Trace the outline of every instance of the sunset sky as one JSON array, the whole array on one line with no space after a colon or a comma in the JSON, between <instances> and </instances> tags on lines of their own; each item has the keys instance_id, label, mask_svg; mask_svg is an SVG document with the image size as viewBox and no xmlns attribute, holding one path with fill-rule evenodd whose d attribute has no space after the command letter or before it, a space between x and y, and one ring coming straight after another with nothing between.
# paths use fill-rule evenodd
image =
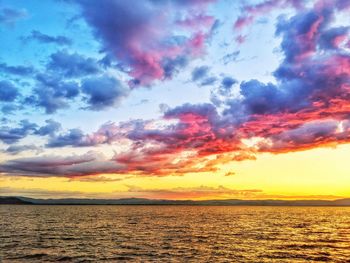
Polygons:
<instances>
[{"instance_id":1,"label":"sunset sky","mask_svg":"<svg viewBox=\"0 0 350 263\"><path fill-rule=\"evenodd\" d=\"M350 196L350 0L267 0L263 1L199 0L143 0L137 1L115 0L54 0L48 1L0 0L0 195L15 195L44 198L111 198L140 197L160 199L336 199Z\"/></svg>"}]
</instances>

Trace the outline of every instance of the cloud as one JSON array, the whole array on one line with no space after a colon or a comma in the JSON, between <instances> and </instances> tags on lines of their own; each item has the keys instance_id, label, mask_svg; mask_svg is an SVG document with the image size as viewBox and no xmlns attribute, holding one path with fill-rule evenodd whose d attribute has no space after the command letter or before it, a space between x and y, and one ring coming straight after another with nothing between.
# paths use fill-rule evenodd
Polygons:
<instances>
[{"instance_id":1,"label":"cloud","mask_svg":"<svg viewBox=\"0 0 350 263\"><path fill-rule=\"evenodd\" d=\"M320 44L321 48L326 49L335 49L339 48L339 45L347 38L350 27L336 27L325 31L320 37Z\"/></svg>"},{"instance_id":2,"label":"cloud","mask_svg":"<svg viewBox=\"0 0 350 263\"><path fill-rule=\"evenodd\" d=\"M105 174L118 173L119 170L122 170L123 166L111 160L109 160L102 154L91 151L82 155L73 155L65 157L59 156L46 156L23 158L16 159L5 162L0 165L0 173L7 175L9 175L39 177L68 177L70 178L90 175Z\"/></svg>"},{"instance_id":3,"label":"cloud","mask_svg":"<svg viewBox=\"0 0 350 263\"><path fill-rule=\"evenodd\" d=\"M5 63L0 63L0 71L1 73L10 74L21 76L31 76L35 71L33 67L29 66L11 66Z\"/></svg>"},{"instance_id":4,"label":"cloud","mask_svg":"<svg viewBox=\"0 0 350 263\"><path fill-rule=\"evenodd\" d=\"M175 58L164 58L163 62L164 78L168 79L169 78L170 78L176 74L183 68L187 66L189 62L189 58L186 56L178 56Z\"/></svg>"},{"instance_id":5,"label":"cloud","mask_svg":"<svg viewBox=\"0 0 350 263\"><path fill-rule=\"evenodd\" d=\"M55 113L56 111L60 109L69 107L69 101L77 97L80 93L80 87L76 81L62 81L62 79L56 75L41 73L36 75L37 86L33 90L32 94L25 99L25 103L36 107L40 107L44 108L46 113L49 114Z\"/></svg>"},{"instance_id":6,"label":"cloud","mask_svg":"<svg viewBox=\"0 0 350 263\"><path fill-rule=\"evenodd\" d=\"M24 138L29 135L45 136L49 135L51 138L55 136L57 132L61 129L61 124L50 119L45 121L46 125L41 126L41 127L34 123L27 120L22 120L18 123L17 127L12 127L5 125L0 126L0 140L7 144L13 144ZM13 149L18 149L14 146L8 149L10 150ZM23 148L29 149L26 144ZM17 147L22 147L21 145Z\"/></svg>"},{"instance_id":7,"label":"cloud","mask_svg":"<svg viewBox=\"0 0 350 263\"><path fill-rule=\"evenodd\" d=\"M11 82L4 80L2 81L0 81L0 102L11 102L15 100L19 95L19 93L17 89Z\"/></svg>"},{"instance_id":8,"label":"cloud","mask_svg":"<svg viewBox=\"0 0 350 263\"><path fill-rule=\"evenodd\" d=\"M59 35L57 36L51 36L43 33L37 30L33 30L30 35L24 38L25 41L31 40L35 40L41 43L46 44L51 44L51 43L59 45L70 45L72 44L72 40L64 36Z\"/></svg>"},{"instance_id":9,"label":"cloud","mask_svg":"<svg viewBox=\"0 0 350 263\"><path fill-rule=\"evenodd\" d=\"M196 81L202 79L207 76L207 75L209 72L209 67L207 66L202 66L200 67L196 67L192 72L192 81Z\"/></svg>"},{"instance_id":10,"label":"cloud","mask_svg":"<svg viewBox=\"0 0 350 263\"><path fill-rule=\"evenodd\" d=\"M348 50L335 39L344 33L343 29L332 26L337 12L343 12L334 1L326 1L309 8L304 7L296 14L289 17L280 17L277 25L276 36L281 38L281 53L284 57L273 74L275 78L273 82L265 83L255 79L245 80L239 83L230 76L223 77L222 82L213 91L212 103L193 104L187 103L173 108L163 106L161 119L151 120L133 120L117 124L108 122L91 134L85 134L82 130L73 129L61 134L54 132L48 138L48 147L82 147L125 142L129 148L108 159L91 153L83 156L57 157L39 157L39 159L18 159L5 162L1 167L4 174L23 174L29 176L91 176L105 173L132 174L138 176L157 176L180 175L191 173L217 172L223 164L235 161L254 160L258 152L282 153L350 142L349 104L350 98L350 55ZM93 110L99 110L115 106L127 95L128 89L115 79L107 76L93 76L82 81L81 88L89 108ZM151 3L144 11L136 9L131 20L122 21L116 20L116 30L121 23L127 23L127 28L136 32L119 32L114 36L106 35L112 33L110 28L103 28L100 37L105 39L105 45L112 45L110 40L116 38L112 51L134 54L124 44L131 40L141 40L142 36L137 35L141 21L146 21L146 33L153 37L154 32L149 33L149 13L153 14L156 3ZM68 91L51 76L38 76L38 80L41 84L44 98L53 98L64 103L70 96ZM32 132L18 132L18 136L11 139L16 133L5 127L2 131L2 141L13 142ZM92 14L91 7L84 7L89 9L84 15L91 19L90 23L99 28L103 26L99 24L102 14ZM200 81L206 78L209 68L199 67L193 74L193 80ZM130 13L129 7L119 3L110 10L105 11L115 12L117 6ZM135 69L141 66L131 58L126 65ZM155 60L157 66L162 65L163 60ZM101 5L106 7L113 2L107 1ZM131 39L118 39L125 35ZM135 28L128 23L135 22ZM148 81L158 79L153 76ZM133 51L140 51L138 46ZM54 160L63 162L57 164Z\"/></svg>"},{"instance_id":11,"label":"cloud","mask_svg":"<svg viewBox=\"0 0 350 263\"><path fill-rule=\"evenodd\" d=\"M203 80L200 84L202 86L210 86L216 83L217 79L216 77L212 76L210 77L209 77Z\"/></svg>"},{"instance_id":12,"label":"cloud","mask_svg":"<svg viewBox=\"0 0 350 263\"><path fill-rule=\"evenodd\" d=\"M12 128L8 126L0 126L0 141L1 141L7 144L12 144L17 142L35 131L37 127L37 125L28 121L29 120L22 120L17 128Z\"/></svg>"},{"instance_id":13,"label":"cloud","mask_svg":"<svg viewBox=\"0 0 350 263\"><path fill-rule=\"evenodd\" d=\"M221 82L221 86L220 93L224 94L228 94L231 90L232 86L236 84L237 83L239 82L235 79L231 77L224 77Z\"/></svg>"},{"instance_id":14,"label":"cloud","mask_svg":"<svg viewBox=\"0 0 350 263\"><path fill-rule=\"evenodd\" d=\"M111 77L105 76L96 77L85 79L82 84L82 91L87 97L87 103L89 104L88 108L94 110L101 110L112 107L116 106L120 103L121 99L125 98L129 93L129 89L116 79Z\"/></svg>"},{"instance_id":15,"label":"cloud","mask_svg":"<svg viewBox=\"0 0 350 263\"><path fill-rule=\"evenodd\" d=\"M199 66L201 67L196 67L192 72L192 81L196 82L201 86L211 85L215 83L217 79L216 77L210 76L209 75L210 68L207 66Z\"/></svg>"},{"instance_id":16,"label":"cloud","mask_svg":"<svg viewBox=\"0 0 350 263\"><path fill-rule=\"evenodd\" d=\"M247 110L249 114L262 114L275 113L291 107L288 103L291 99L288 95L271 83L266 84L262 83L257 80L249 80L251 81L241 83L240 87L243 98L241 102L241 106Z\"/></svg>"},{"instance_id":17,"label":"cloud","mask_svg":"<svg viewBox=\"0 0 350 263\"><path fill-rule=\"evenodd\" d=\"M95 132L91 134L85 134L82 130L77 128L68 130L67 132L59 134L54 133L50 138L46 146L52 148L69 146L76 147L83 147L96 146L102 144L109 144L126 138L128 132L137 127L143 126L143 121L129 121L131 122L121 123L118 127L115 123L108 122L104 124Z\"/></svg>"},{"instance_id":18,"label":"cloud","mask_svg":"<svg viewBox=\"0 0 350 263\"><path fill-rule=\"evenodd\" d=\"M2 152L7 153L12 155L16 155L24 151L36 151L34 152L39 153L43 151L43 149L42 148L35 145L12 145Z\"/></svg>"},{"instance_id":19,"label":"cloud","mask_svg":"<svg viewBox=\"0 0 350 263\"><path fill-rule=\"evenodd\" d=\"M232 171L228 171L230 172L226 172L225 175L226 176L232 176L236 175L236 173Z\"/></svg>"},{"instance_id":20,"label":"cloud","mask_svg":"<svg viewBox=\"0 0 350 263\"><path fill-rule=\"evenodd\" d=\"M91 194L84 193L80 191L61 191L49 190L38 188L27 188L5 187L0 187L0 192L3 194L1 195L18 196L36 198L49 198L56 197L54 198L60 197L62 198L67 197L65 198L74 197L81 197L91 196Z\"/></svg>"},{"instance_id":21,"label":"cloud","mask_svg":"<svg viewBox=\"0 0 350 263\"><path fill-rule=\"evenodd\" d=\"M224 65L228 65L226 64L237 61L237 59L240 53L240 51L237 51L227 54L222 58Z\"/></svg>"},{"instance_id":22,"label":"cloud","mask_svg":"<svg viewBox=\"0 0 350 263\"><path fill-rule=\"evenodd\" d=\"M87 141L84 140L85 137L83 133L80 129L71 129L65 134L58 135L56 136L52 136L49 140L47 147L54 148L56 147L73 146L77 147L82 146L90 146L91 144Z\"/></svg>"},{"instance_id":23,"label":"cloud","mask_svg":"<svg viewBox=\"0 0 350 263\"><path fill-rule=\"evenodd\" d=\"M75 54L70 54L65 51L60 51L51 55L50 60L47 65L48 71L36 74L35 78L36 84L32 91L32 94L28 96L24 99L24 103L31 106L43 108L47 114L52 114L56 112L60 109L69 108L71 101L78 97L80 94L83 95L78 98L87 103L87 106L82 108L98 111L117 106L123 98L128 96L130 89L113 77L105 75L91 76L100 72L99 66L96 60ZM74 78L74 80L63 80L66 78Z\"/></svg>"},{"instance_id":24,"label":"cloud","mask_svg":"<svg viewBox=\"0 0 350 263\"><path fill-rule=\"evenodd\" d=\"M123 1L114 1L110 0L97 3L96 4L85 0L77 0L81 8L83 17L92 28L96 37L101 40L106 52L116 59L122 64L129 69L128 74L132 79L130 83L132 86L143 85L148 85L155 80L159 80L170 77L175 72L173 69L175 63L178 68L184 65L183 61L200 56L204 51L204 45L215 19L205 14L207 6L211 1L199 1L195 0L185 1L138 1L133 6Z\"/></svg>"},{"instance_id":25,"label":"cloud","mask_svg":"<svg viewBox=\"0 0 350 263\"><path fill-rule=\"evenodd\" d=\"M16 110L20 109L18 108L21 108L16 105L9 103L11 104L6 104L1 107L1 112L6 115L8 115L13 114Z\"/></svg>"},{"instance_id":26,"label":"cloud","mask_svg":"<svg viewBox=\"0 0 350 263\"><path fill-rule=\"evenodd\" d=\"M208 199L215 198L215 199L232 198L240 198L244 199L255 198L263 194L261 190L256 189L240 190L232 189L222 186L212 187L208 186L190 187L180 187L168 189L147 189L130 185L128 191L132 196L142 196L143 198L156 199L182 200L205 198Z\"/></svg>"},{"instance_id":27,"label":"cloud","mask_svg":"<svg viewBox=\"0 0 350 263\"><path fill-rule=\"evenodd\" d=\"M225 78L218 92L225 93L220 104L221 110L211 104L186 104L164 111L163 120L175 120L176 122L157 128L150 122L139 123L128 131L126 136L132 143L131 149L126 153L114 156L116 161L124 164L131 172L147 175L159 175L211 171L215 171L217 163L254 159L257 152L284 152L342 143L349 141L348 118L349 114L348 101L348 90L350 86L350 55L340 47L331 51L322 44L321 37L329 32L334 12L331 5L326 5L321 8L317 6L299 13L286 20L281 19L277 27L277 34L282 37L281 48L285 57L274 73L276 83L263 83L254 79L240 82L238 96L230 92L235 82L233 78ZM203 67L193 75L195 80L201 79L208 69ZM261 142L246 146L243 140L254 138L261 138Z\"/></svg>"},{"instance_id":28,"label":"cloud","mask_svg":"<svg viewBox=\"0 0 350 263\"><path fill-rule=\"evenodd\" d=\"M64 98L60 96L56 98L54 90L51 88L37 88L35 89L34 90L34 94L30 96L25 99L25 104L44 108L47 114L51 114L55 113L58 109L68 108L69 106L67 102Z\"/></svg>"},{"instance_id":29,"label":"cloud","mask_svg":"<svg viewBox=\"0 0 350 263\"><path fill-rule=\"evenodd\" d=\"M304 0L266 0L257 4L247 5L243 6L242 11L242 15L237 18L234 24L234 31L241 31L246 27L254 23L259 16L265 16L274 10L281 8L281 9L286 8L292 7L298 10L304 10Z\"/></svg>"},{"instance_id":30,"label":"cloud","mask_svg":"<svg viewBox=\"0 0 350 263\"><path fill-rule=\"evenodd\" d=\"M282 16L279 20L276 31L276 35L282 35L283 39L282 40L281 47L284 53L285 57L285 61L293 63L302 60L306 56L313 54L316 50L316 42L320 32L320 30L324 25L328 23L331 18L331 14L326 11L324 15L316 10L307 10L287 20L285 20ZM291 46L290 41L295 41ZM295 30L291 30L292 27Z\"/></svg>"},{"instance_id":31,"label":"cloud","mask_svg":"<svg viewBox=\"0 0 350 263\"><path fill-rule=\"evenodd\" d=\"M333 146L341 142L350 142L350 121L339 122L331 119L329 120L315 121L306 123L294 129L287 130L280 133L271 136L268 142L262 142L259 146L261 151L274 152L285 152L298 151L312 148L317 147L318 144L323 145Z\"/></svg>"},{"instance_id":32,"label":"cloud","mask_svg":"<svg viewBox=\"0 0 350 263\"><path fill-rule=\"evenodd\" d=\"M41 127L35 131L35 134L42 136L48 135L53 136L62 128L60 123L55 121L51 119L49 119L44 122L47 124Z\"/></svg>"},{"instance_id":33,"label":"cloud","mask_svg":"<svg viewBox=\"0 0 350 263\"><path fill-rule=\"evenodd\" d=\"M58 73L67 78L82 77L89 75L96 74L100 72L97 61L91 58L88 58L77 53L69 53L63 50L64 51L59 51L55 53L51 54L50 59L47 65L47 69L53 72Z\"/></svg>"},{"instance_id":34,"label":"cloud","mask_svg":"<svg viewBox=\"0 0 350 263\"><path fill-rule=\"evenodd\" d=\"M115 178L108 177L102 176L85 176L83 177L75 177L70 179L70 181L74 182L75 181L91 183L95 183L97 182L101 183L118 182L131 178L132 178L131 176Z\"/></svg>"},{"instance_id":35,"label":"cloud","mask_svg":"<svg viewBox=\"0 0 350 263\"><path fill-rule=\"evenodd\" d=\"M24 9L16 9L8 7L0 7L0 24L10 25L11 26L15 25L16 22L22 19L27 17L28 15L27 11Z\"/></svg>"}]
</instances>

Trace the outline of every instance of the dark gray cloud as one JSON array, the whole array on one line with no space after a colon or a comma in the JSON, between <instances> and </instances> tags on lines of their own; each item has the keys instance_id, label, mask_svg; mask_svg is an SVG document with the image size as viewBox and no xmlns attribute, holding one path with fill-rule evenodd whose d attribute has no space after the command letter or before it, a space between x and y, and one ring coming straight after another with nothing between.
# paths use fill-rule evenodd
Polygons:
<instances>
[{"instance_id":1,"label":"dark gray cloud","mask_svg":"<svg viewBox=\"0 0 350 263\"><path fill-rule=\"evenodd\" d=\"M100 144L111 143L125 136L122 131L127 128L122 125L119 127L113 123L107 122L100 127L95 133L91 134L85 134L80 128L71 129L66 132L58 134L54 134L50 137L46 146L52 148L69 146L76 147L82 147L95 146ZM125 126L132 126L129 122Z\"/></svg>"},{"instance_id":2,"label":"dark gray cloud","mask_svg":"<svg viewBox=\"0 0 350 263\"><path fill-rule=\"evenodd\" d=\"M36 107L44 108L47 114L52 114L56 112L60 109L68 108L72 100L76 98L81 94L84 96L78 98L80 99L88 105L80 108L100 111L112 107L117 106L123 98L127 97L130 91L129 87L127 87L118 80L112 77L105 75L87 78L83 79L80 84L76 81L63 81L61 77L53 74L37 74L36 78L37 82L36 86L33 90L31 95L25 98L25 103Z\"/></svg>"},{"instance_id":3,"label":"dark gray cloud","mask_svg":"<svg viewBox=\"0 0 350 263\"><path fill-rule=\"evenodd\" d=\"M182 69L188 65L189 61L187 56L179 56L173 59L171 58L167 58L163 60L164 77L166 78L170 78L176 74Z\"/></svg>"},{"instance_id":4,"label":"dark gray cloud","mask_svg":"<svg viewBox=\"0 0 350 263\"><path fill-rule=\"evenodd\" d=\"M196 81L201 80L206 77L207 77L208 74L210 69L208 66L199 66L201 67L196 67L192 72L192 81Z\"/></svg>"},{"instance_id":5,"label":"dark gray cloud","mask_svg":"<svg viewBox=\"0 0 350 263\"><path fill-rule=\"evenodd\" d=\"M19 95L19 91L18 90L11 82L5 80L1 80L3 81L0 81L0 102L11 102L15 100Z\"/></svg>"},{"instance_id":6,"label":"dark gray cloud","mask_svg":"<svg viewBox=\"0 0 350 263\"><path fill-rule=\"evenodd\" d=\"M33 30L30 35L24 38L25 41L31 40L35 40L41 43L47 44L51 44L51 43L59 45L70 45L72 44L72 40L67 37L59 35L57 36L53 36L46 34L43 33L37 30Z\"/></svg>"},{"instance_id":7,"label":"dark gray cloud","mask_svg":"<svg viewBox=\"0 0 350 263\"><path fill-rule=\"evenodd\" d=\"M22 152L27 151L35 151L37 153L41 152L43 149L35 145L12 145L2 152L7 153L12 155L16 155Z\"/></svg>"},{"instance_id":8,"label":"dark gray cloud","mask_svg":"<svg viewBox=\"0 0 350 263\"><path fill-rule=\"evenodd\" d=\"M7 144L13 144L24 138L29 135L33 135L44 136L49 135L52 139L61 128L61 124L51 119L45 121L46 125L40 126L27 120L21 120L17 125L17 127L11 127L7 125L5 120L4 124L0 127L0 140ZM14 149L13 147L9 149ZM6 122L9 123L9 121ZM13 146L16 147L18 146Z\"/></svg>"},{"instance_id":9,"label":"dark gray cloud","mask_svg":"<svg viewBox=\"0 0 350 263\"><path fill-rule=\"evenodd\" d=\"M69 107L69 101L77 97L80 92L80 88L77 82L73 81L64 81L56 75L46 74L41 73L36 75L37 84L33 91L32 95L25 99L25 103L33 106L38 107L44 108L46 113L49 114L55 113L56 111L60 109Z\"/></svg>"},{"instance_id":10,"label":"dark gray cloud","mask_svg":"<svg viewBox=\"0 0 350 263\"><path fill-rule=\"evenodd\" d=\"M69 53L64 50L63 51L59 51L51 55L49 61L47 65L47 69L55 73L55 74L59 74L67 78L82 77L89 75L96 74L100 72L99 64L95 59L86 57L77 53Z\"/></svg>"},{"instance_id":11,"label":"dark gray cloud","mask_svg":"<svg viewBox=\"0 0 350 263\"><path fill-rule=\"evenodd\" d=\"M319 36L321 31L329 22L331 18L332 13L326 8L320 11L314 9L302 12L301 12L289 19L287 19L284 17L280 17L277 25L276 34L278 36L282 36L282 40L281 47L285 56L285 63L296 63L301 58L305 55L309 54L315 51L316 47L317 40ZM316 30L314 33L315 28L316 26Z\"/></svg>"},{"instance_id":12,"label":"dark gray cloud","mask_svg":"<svg viewBox=\"0 0 350 263\"><path fill-rule=\"evenodd\" d=\"M36 130L35 134L42 136L51 135L49 136L54 136L62 127L60 123L55 121L51 119L49 119L45 121L46 125L43 126Z\"/></svg>"},{"instance_id":13,"label":"dark gray cloud","mask_svg":"<svg viewBox=\"0 0 350 263\"><path fill-rule=\"evenodd\" d=\"M31 76L35 71L33 67L29 66L21 66L23 65L17 66L11 66L5 63L0 63L0 73L11 74L21 76Z\"/></svg>"},{"instance_id":14,"label":"dark gray cloud","mask_svg":"<svg viewBox=\"0 0 350 263\"><path fill-rule=\"evenodd\" d=\"M66 133L51 137L48 142L47 147L54 148L56 147L73 146L77 147L82 146L89 146L87 142L84 142L85 135L82 131L82 130L75 128L77 129L71 129Z\"/></svg>"},{"instance_id":15,"label":"dark gray cloud","mask_svg":"<svg viewBox=\"0 0 350 263\"><path fill-rule=\"evenodd\" d=\"M197 83L201 86L205 86L214 84L217 80L217 78L209 74L210 70L211 69L207 66L199 66L201 67L196 67L192 72L192 81L196 82Z\"/></svg>"},{"instance_id":16,"label":"dark gray cloud","mask_svg":"<svg viewBox=\"0 0 350 263\"><path fill-rule=\"evenodd\" d=\"M86 100L88 104L88 108L92 110L101 110L115 106L125 97L129 94L129 88L125 87L121 82L114 78L106 76L102 76L100 77L96 77L85 79L82 83L82 91L86 96Z\"/></svg>"},{"instance_id":17,"label":"dark gray cloud","mask_svg":"<svg viewBox=\"0 0 350 263\"><path fill-rule=\"evenodd\" d=\"M226 93L231 90L232 86L237 83L239 82L235 79L231 77L224 77L221 82L221 86L222 86L223 93Z\"/></svg>"},{"instance_id":18,"label":"dark gray cloud","mask_svg":"<svg viewBox=\"0 0 350 263\"><path fill-rule=\"evenodd\" d=\"M338 48L339 45L342 39L343 41L347 36L350 29L350 27L346 27L344 26L342 27L338 27L327 30L321 34L320 39L320 47L324 49L334 49Z\"/></svg>"},{"instance_id":19,"label":"dark gray cloud","mask_svg":"<svg viewBox=\"0 0 350 263\"><path fill-rule=\"evenodd\" d=\"M221 85L212 89L211 90L210 99L212 103L218 107L220 106L231 97L233 90L233 86L238 83L238 81L232 77L226 76L221 80Z\"/></svg>"},{"instance_id":20,"label":"dark gray cloud","mask_svg":"<svg viewBox=\"0 0 350 263\"><path fill-rule=\"evenodd\" d=\"M0 173L8 175L43 177L71 177L69 178L84 176L103 174L108 174L117 173L122 170L123 166L112 160L110 160L100 153L90 151L82 155L73 155L64 157L60 156L49 156L47 155L38 157L22 158L8 161L0 164Z\"/></svg>"},{"instance_id":21,"label":"dark gray cloud","mask_svg":"<svg viewBox=\"0 0 350 263\"><path fill-rule=\"evenodd\" d=\"M0 141L1 141L7 144L11 144L15 143L24 138L28 135L34 133L37 127L36 123L31 123L31 122L27 120L23 120L19 123L18 127L12 128L14 127L4 126L0 126Z\"/></svg>"},{"instance_id":22,"label":"dark gray cloud","mask_svg":"<svg viewBox=\"0 0 350 263\"><path fill-rule=\"evenodd\" d=\"M288 109L290 105L286 102L288 102L290 98L284 92L280 90L274 85L270 83L266 84L262 83L257 80L249 80L251 81L241 83L241 94L243 97L242 104L247 110L250 114L268 114L275 113L284 109Z\"/></svg>"}]
</instances>

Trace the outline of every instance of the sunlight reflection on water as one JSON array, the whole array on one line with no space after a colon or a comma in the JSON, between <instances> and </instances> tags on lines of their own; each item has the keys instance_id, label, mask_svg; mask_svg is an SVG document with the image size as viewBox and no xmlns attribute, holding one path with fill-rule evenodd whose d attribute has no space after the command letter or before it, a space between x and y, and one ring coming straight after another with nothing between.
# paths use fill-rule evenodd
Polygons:
<instances>
[{"instance_id":1,"label":"sunlight reflection on water","mask_svg":"<svg viewBox=\"0 0 350 263\"><path fill-rule=\"evenodd\" d=\"M98 261L113 262L118 261L209 262L350 262L350 208L320 207L253 207L175 206L43 206L1 205L0 210L0 261L7 262L75 262Z\"/></svg>"}]
</instances>

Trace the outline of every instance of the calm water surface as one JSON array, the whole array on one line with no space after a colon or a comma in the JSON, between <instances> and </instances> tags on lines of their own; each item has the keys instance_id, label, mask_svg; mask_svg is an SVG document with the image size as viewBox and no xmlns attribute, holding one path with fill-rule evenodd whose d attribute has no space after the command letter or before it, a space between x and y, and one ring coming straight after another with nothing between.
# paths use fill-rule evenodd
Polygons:
<instances>
[{"instance_id":1,"label":"calm water surface","mask_svg":"<svg viewBox=\"0 0 350 263\"><path fill-rule=\"evenodd\" d=\"M249 207L145 206L47 206L1 205L0 210L0 262L117 262L121 261L142 262L350 262L350 208L316 207Z\"/></svg>"}]
</instances>

